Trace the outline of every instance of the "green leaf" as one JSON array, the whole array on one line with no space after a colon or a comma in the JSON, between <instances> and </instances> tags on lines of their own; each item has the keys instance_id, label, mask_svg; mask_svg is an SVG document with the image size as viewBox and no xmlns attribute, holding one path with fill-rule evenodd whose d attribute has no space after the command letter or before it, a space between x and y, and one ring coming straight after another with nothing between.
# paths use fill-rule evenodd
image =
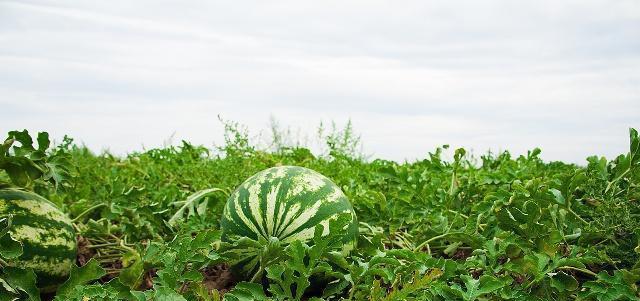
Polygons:
<instances>
[{"instance_id":1,"label":"green leaf","mask_svg":"<svg viewBox=\"0 0 640 301\"><path fill-rule=\"evenodd\" d=\"M125 285L119 277L111 280L102 286L104 287L117 295L118 298L121 299L135 301L136 299L129 286Z\"/></svg>"},{"instance_id":2,"label":"green leaf","mask_svg":"<svg viewBox=\"0 0 640 301\"><path fill-rule=\"evenodd\" d=\"M0 218L0 259L14 259L19 257L23 253L22 244L12 238L9 232L12 222L12 214L7 217Z\"/></svg>"},{"instance_id":3,"label":"green leaf","mask_svg":"<svg viewBox=\"0 0 640 301\"><path fill-rule=\"evenodd\" d=\"M122 260L122 264L124 268L120 273L119 277L122 282L126 284L132 289L138 288L142 282L144 270L144 263L141 258L139 253L131 248L123 255Z\"/></svg>"},{"instance_id":4,"label":"green leaf","mask_svg":"<svg viewBox=\"0 0 640 301\"><path fill-rule=\"evenodd\" d=\"M631 161L633 165L640 162L640 138L637 130L633 128L629 128L630 144L630 156L632 157Z\"/></svg>"},{"instance_id":5,"label":"green leaf","mask_svg":"<svg viewBox=\"0 0 640 301\"><path fill-rule=\"evenodd\" d=\"M42 170L29 159L25 157L12 157L11 160L5 163L4 168L10 178L14 184L21 187L25 187L30 185L34 180L39 178L42 174Z\"/></svg>"},{"instance_id":6,"label":"green leaf","mask_svg":"<svg viewBox=\"0 0 640 301\"><path fill-rule=\"evenodd\" d=\"M8 234L0 237L0 258L9 259L14 259L19 257L23 252L22 244L20 242L16 241Z\"/></svg>"},{"instance_id":7,"label":"green leaf","mask_svg":"<svg viewBox=\"0 0 640 301\"><path fill-rule=\"evenodd\" d=\"M156 301L187 301L186 299L175 291L169 288L165 287L158 287L155 291L153 300Z\"/></svg>"},{"instance_id":8,"label":"green leaf","mask_svg":"<svg viewBox=\"0 0 640 301\"><path fill-rule=\"evenodd\" d=\"M33 140L28 132L25 128L23 131L9 131L9 137L14 139L22 145L20 146L14 146L13 148L15 152L19 155L26 154L36 150L33 147Z\"/></svg>"},{"instance_id":9,"label":"green leaf","mask_svg":"<svg viewBox=\"0 0 640 301\"><path fill-rule=\"evenodd\" d=\"M563 272L559 272L551 277L551 286L559 290L557 291L575 291L578 287L579 286L578 282L573 276L566 274Z\"/></svg>"},{"instance_id":10,"label":"green leaf","mask_svg":"<svg viewBox=\"0 0 640 301\"><path fill-rule=\"evenodd\" d=\"M46 172L42 176L44 180L49 181L53 183L56 190L63 182L68 180L70 176L66 166L67 162L62 161L61 159L54 158L50 161L43 164L46 168Z\"/></svg>"},{"instance_id":11,"label":"green leaf","mask_svg":"<svg viewBox=\"0 0 640 301\"><path fill-rule=\"evenodd\" d=\"M623 279L623 273L616 271L613 276L610 275L603 271L597 274L597 280L587 282L582 286L586 289L578 294L582 299L609 300L637 300L636 292L632 289L630 285L626 284Z\"/></svg>"},{"instance_id":12,"label":"green leaf","mask_svg":"<svg viewBox=\"0 0 640 301\"><path fill-rule=\"evenodd\" d=\"M8 291L4 288L0 286L0 300L13 301L17 301L19 300L19 296L18 295ZM1 278L0 281L3 281Z\"/></svg>"},{"instance_id":13,"label":"green leaf","mask_svg":"<svg viewBox=\"0 0 640 301\"><path fill-rule=\"evenodd\" d=\"M4 277L0 277L0 300L6 300L11 301L18 300L20 297L20 292L15 289L9 285L5 279L4 281ZM2 275L1 271L0 275Z\"/></svg>"},{"instance_id":14,"label":"green leaf","mask_svg":"<svg viewBox=\"0 0 640 301\"><path fill-rule=\"evenodd\" d=\"M49 134L46 132L40 132L37 137L38 145L38 151L42 152L43 153L48 149L50 145Z\"/></svg>"},{"instance_id":15,"label":"green leaf","mask_svg":"<svg viewBox=\"0 0 640 301\"><path fill-rule=\"evenodd\" d=\"M481 276L479 279L475 279L469 276L465 275L461 275L460 277L463 281L465 285L466 290L463 296L466 301L478 300L476 299L483 295L490 293L510 284L512 280L507 277L503 278L497 278L492 276L486 275Z\"/></svg>"},{"instance_id":16,"label":"green leaf","mask_svg":"<svg viewBox=\"0 0 640 301\"><path fill-rule=\"evenodd\" d=\"M220 231L210 230L206 230L197 234L193 241L191 243L191 249L213 249L212 244L213 244L220 240Z\"/></svg>"},{"instance_id":17,"label":"green leaf","mask_svg":"<svg viewBox=\"0 0 640 301\"><path fill-rule=\"evenodd\" d=\"M84 301L90 300L117 301L125 300L128 301L146 301L143 295L141 300L131 292L128 286L123 285L118 278L115 278L104 284L78 285L74 287L69 293L63 296L58 294L54 300L57 301L67 301L71 300Z\"/></svg>"},{"instance_id":18,"label":"green leaf","mask_svg":"<svg viewBox=\"0 0 640 301\"><path fill-rule=\"evenodd\" d=\"M59 296L64 296L68 294L73 290L75 286L85 284L92 281L96 280L102 277L106 274L105 270L99 265L98 261L92 258L85 265L81 267L73 266L71 270L69 279L64 283L60 287L57 292Z\"/></svg>"},{"instance_id":19,"label":"green leaf","mask_svg":"<svg viewBox=\"0 0 640 301\"><path fill-rule=\"evenodd\" d=\"M567 202L566 201L561 192L558 190L554 188L553 188L549 190L553 195L556 202L557 203L561 205L563 205Z\"/></svg>"},{"instance_id":20,"label":"green leaf","mask_svg":"<svg viewBox=\"0 0 640 301\"><path fill-rule=\"evenodd\" d=\"M56 191L60 185L71 177L69 170L70 166L69 160L70 156L64 148L59 147L51 151L48 151L50 144L48 132L40 132L37 137L38 143L38 149L33 148L33 141L27 130L21 131L13 131L9 132L9 136L0 147L0 169L4 169L14 185L21 187L33 188L35 181L40 180L53 184ZM15 145L16 142L21 145Z\"/></svg>"},{"instance_id":21,"label":"green leaf","mask_svg":"<svg viewBox=\"0 0 640 301\"><path fill-rule=\"evenodd\" d=\"M3 217L0 218L0 237L2 237L8 233L11 227L13 219L13 215L10 214L9 216Z\"/></svg>"},{"instance_id":22,"label":"green leaf","mask_svg":"<svg viewBox=\"0 0 640 301\"><path fill-rule=\"evenodd\" d=\"M225 294L224 300L235 301L260 301L267 300L267 297L264 292L262 285L255 283L244 282L240 282L232 290Z\"/></svg>"},{"instance_id":23,"label":"green leaf","mask_svg":"<svg viewBox=\"0 0 640 301\"><path fill-rule=\"evenodd\" d=\"M496 217L499 222L500 227L505 230L509 230L514 231L516 232L520 230L519 225L520 227L520 222L516 220L509 209L505 207L502 208L497 210L495 214Z\"/></svg>"},{"instance_id":24,"label":"green leaf","mask_svg":"<svg viewBox=\"0 0 640 301\"><path fill-rule=\"evenodd\" d=\"M32 269L23 269L12 267L3 267L2 273L0 274L2 277L11 288L17 292L22 292L26 294L29 301L40 301L40 294L38 289L36 285L36 276Z\"/></svg>"}]
</instances>

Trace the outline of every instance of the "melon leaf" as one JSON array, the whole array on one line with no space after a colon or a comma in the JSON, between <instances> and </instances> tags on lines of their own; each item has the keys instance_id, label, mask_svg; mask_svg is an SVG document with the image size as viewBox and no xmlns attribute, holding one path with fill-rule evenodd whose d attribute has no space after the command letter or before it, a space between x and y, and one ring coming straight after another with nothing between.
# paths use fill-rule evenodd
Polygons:
<instances>
[{"instance_id":1,"label":"melon leaf","mask_svg":"<svg viewBox=\"0 0 640 301\"><path fill-rule=\"evenodd\" d=\"M18 295L18 299L22 299L22 297L19 297L26 294L27 300L32 301L40 301L40 294L38 289L36 285L36 276L32 269L24 269L13 267L4 267L0 273L0 279L4 279L5 283L9 285ZM2 296L1 292L0 296Z\"/></svg>"},{"instance_id":2,"label":"melon leaf","mask_svg":"<svg viewBox=\"0 0 640 301\"><path fill-rule=\"evenodd\" d=\"M92 258L85 265L81 267L73 266L70 275L69 279L58 289L57 296L65 296L70 293L76 286L90 282L98 279L102 277L106 274L105 270L99 265L98 261Z\"/></svg>"}]
</instances>

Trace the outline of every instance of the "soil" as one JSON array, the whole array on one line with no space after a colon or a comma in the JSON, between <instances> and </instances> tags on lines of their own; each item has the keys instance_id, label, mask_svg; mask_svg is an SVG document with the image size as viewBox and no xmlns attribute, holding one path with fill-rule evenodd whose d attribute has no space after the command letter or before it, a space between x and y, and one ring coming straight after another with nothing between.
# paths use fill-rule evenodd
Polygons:
<instances>
[{"instance_id":1,"label":"soil","mask_svg":"<svg viewBox=\"0 0 640 301\"><path fill-rule=\"evenodd\" d=\"M234 278L229 266L225 264L220 264L214 266L208 267L202 270L203 275L204 277L203 284L210 290L216 289L222 293L226 292L233 288L238 281Z\"/></svg>"},{"instance_id":2,"label":"soil","mask_svg":"<svg viewBox=\"0 0 640 301\"><path fill-rule=\"evenodd\" d=\"M233 275L229 266L224 264L217 265L205 268L201 271L204 277L203 283L206 288L210 290L217 290L223 294L232 289L238 281ZM95 250L89 247L92 243L83 236L77 235L77 250L76 265L83 266L92 258L96 256ZM103 267L109 272L99 280L104 283L116 277L122 268L122 264L120 260L116 260L111 263ZM153 279L157 276L156 269L152 269L145 272L139 290L147 290L153 288ZM52 300L54 296L53 294L50 296L44 296L44 300Z\"/></svg>"},{"instance_id":3,"label":"soil","mask_svg":"<svg viewBox=\"0 0 640 301\"><path fill-rule=\"evenodd\" d=\"M472 251L471 249L459 249L450 257L453 259L458 260L462 260L467 258L471 255Z\"/></svg>"},{"instance_id":4,"label":"soil","mask_svg":"<svg viewBox=\"0 0 640 301\"><path fill-rule=\"evenodd\" d=\"M90 242L90 241L82 236L78 235L77 238L77 253L76 262L79 267L84 266L90 259L94 257L96 253L93 249L89 248Z\"/></svg>"},{"instance_id":5,"label":"soil","mask_svg":"<svg viewBox=\"0 0 640 301\"><path fill-rule=\"evenodd\" d=\"M118 276L123 267L121 260L118 259L118 260L111 262L107 264L103 264L102 266L107 272L108 273L99 280L104 283L105 283L109 281Z\"/></svg>"},{"instance_id":6,"label":"soil","mask_svg":"<svg viewBox=\"0 0 640 301\"><path fill-rule=\"evenodd\" d=\"M152 269L150 270L149 270L144 273L143 280L139 289L143 291L151 289L153 286L153 278L157 276L157 269Z\"/></svg>"}]
</instances>

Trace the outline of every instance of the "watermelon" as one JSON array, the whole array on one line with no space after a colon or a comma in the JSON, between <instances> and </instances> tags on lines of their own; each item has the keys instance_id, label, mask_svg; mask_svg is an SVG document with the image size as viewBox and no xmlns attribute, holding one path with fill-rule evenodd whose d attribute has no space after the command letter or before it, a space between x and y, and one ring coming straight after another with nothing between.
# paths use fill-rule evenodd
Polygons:
<instances>
[{"instance_id":1,"label":"watermelon","mask_svg":"<svg viewBox=\"0 0 640 301\"><path fill-rule=\"evenodd\" d=\"M342 235L343 253L347 253L355 247L358 231L358 225L355 213L350 202L340 188L329 179L322 175L310 169L294 166L280 166L264 170L252 176L239 186L230 196L225 206L221 222L222 236L223 241L230 241L230 237L246 237L256 240L260 237L267 239L274 237L285 243L289 243L295 240L306 242L313 238L316 225L322 224L324 228L322 235L329 235L329 222L341 216L347 216L350 222L338 235Z\"/></svg>"},{"instance_id":2,"label":"watermelon","mask_svg":"<svg viewBox=\"0 0 640 301\"><path fill-rule=\"evenodd\" d=\"M13 239L21 242L23 246L23 253L19 258L9 261L9 265L22 268L32 268L37 276L37 285L42 292L52 292L63 282L67 279L76 257L76 240L74 230L70 219L48 200L34 193L13 189L0 189L0 218L13 214L12 225L9 232Z\"/></svg>"}]
</instances>

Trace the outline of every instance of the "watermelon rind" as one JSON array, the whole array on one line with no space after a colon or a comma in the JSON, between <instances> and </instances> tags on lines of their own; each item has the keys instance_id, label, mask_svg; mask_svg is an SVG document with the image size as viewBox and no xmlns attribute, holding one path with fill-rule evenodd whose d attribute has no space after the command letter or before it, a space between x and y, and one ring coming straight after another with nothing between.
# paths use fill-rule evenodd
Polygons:
<instances>
[{"instance_id":1,"label":"watermelon rind","mask_svg":"<svg viewBox=\"0 0 640 301\"><path fill-rule=\"evenodd\" d=\"M22 268L32 268L37 275L37 285L42 292L54 292L58 285L66 281L76 257L76 241L75 232L70 219L51 202L35 193L9 188L0 190L0 217L12 215L12 223L9 233L13 239L23 243L23 255L6 263L12 266Z\"/></svg>"},{"instance_id":2,"label":"watermelon rind","mask_svg":"<svg viewBox=\"0 0 640 301\"><path fill-rule=\"evenodd\" d=\"M350 202L340 188L328 178L310 169L296 166L279 166L264 170L252 176L240 185L230 196L225 206L221 222L222 240L229 241L231 236L238 237L246 237L256 240L260 237L267 239L274 237L285 243L289 243L295 240L306 242L313 238L316 225L321 224L324 230L322 236L328 235L330 230L329 223L343 216L348 216L350 221L344 229L338 235L342 236L343 244L342 253L347 253L355 247L358 231L356 215Z\"/></svg>"}]
</instances>

